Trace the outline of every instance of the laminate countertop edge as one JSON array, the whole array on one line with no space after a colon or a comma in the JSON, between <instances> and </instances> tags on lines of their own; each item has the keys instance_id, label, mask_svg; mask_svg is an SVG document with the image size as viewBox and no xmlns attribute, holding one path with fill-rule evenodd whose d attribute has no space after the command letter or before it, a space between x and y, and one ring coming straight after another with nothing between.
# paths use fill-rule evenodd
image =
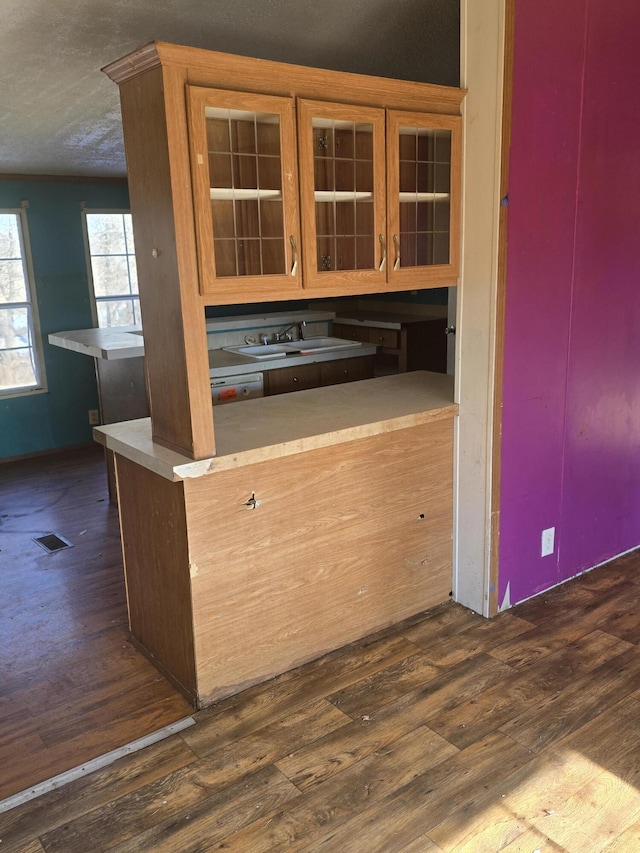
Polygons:
<instances>
[{"instance_id":1,"label":"laminate countertop edge","mask_svg":"<svg viewBox=\"0 0 640 853\"><path fill-rule=\"evenodd\" d=\"M108 449L172 481L194 478L411 427L456 416L459 408L453 401L453 377L442 374L418 371L245 401L218 407L214 411L216 457L194 460L152 442L150 418L96 427L94 438Z\"/></svg>"}]
</instances>

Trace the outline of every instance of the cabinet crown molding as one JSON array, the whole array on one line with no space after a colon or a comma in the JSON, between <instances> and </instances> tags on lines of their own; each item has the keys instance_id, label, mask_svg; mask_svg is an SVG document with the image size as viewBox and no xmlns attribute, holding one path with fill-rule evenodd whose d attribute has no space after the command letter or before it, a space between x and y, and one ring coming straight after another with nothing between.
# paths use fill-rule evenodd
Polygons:
<instances>
[{"instance_id":1,"label":"cabinet crown molding","mask_svg":"<svg viewBox=\"0 0 640 853\"><path fill-rule=\"evenodd\" d=\"M280 95L325 99L327 91L339 91L347 102L401 109L415 109L446 114L459 114L467 89L461 88L304 66L155 41L135 50L101 69L111 80L120 85L154 68L164 67L182 71L186 81L193 85L214 86Z\"/></svg>"}]
</instances>

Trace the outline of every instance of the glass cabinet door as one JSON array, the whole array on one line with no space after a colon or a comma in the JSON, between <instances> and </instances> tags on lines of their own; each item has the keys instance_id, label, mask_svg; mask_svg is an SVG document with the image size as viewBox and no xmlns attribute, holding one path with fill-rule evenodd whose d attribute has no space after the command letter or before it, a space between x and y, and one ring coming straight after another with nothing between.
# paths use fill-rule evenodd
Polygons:
<instances>
[{"instance_id":1,"label":"glass cabinet door","mask_svg":"<svg viewBox=\"0 0 640 853\"><path fill-rule=\"evenodd\" d=\"M301 286L300 267L298 258L299 238L293 100L285 98L189 87L190 140L201 291L221 299L248 300L260 296L290 295Z\"/></svg>"},{"instance_id":2,"label":"glass cabinet door","mask_svg":"<svg viewBox=\"0 0 640 853\"><path fill-rule=\"evenodd\" d=\"M379 109L303 100L298 100L299 152L305 286L329 289L353 283L377 289L386 281L386 239L384 197L384 111Z\"/></svg>"},{"instance_id":3,"label":"glass cabinet door","mask_svg":"<svg viewBox=\"0 0 640 853\"><path fill-rule=\"evenodd\" d=\"M441 285L444 277L451 276L453 285L459 269L460 169L460 117L454 117L389 111L387 126L387 157L388 217L390 253L389 281L399 286L402 282L425 285L429 278L434 278L434 286Z\"/></svg>"}]
</instances>

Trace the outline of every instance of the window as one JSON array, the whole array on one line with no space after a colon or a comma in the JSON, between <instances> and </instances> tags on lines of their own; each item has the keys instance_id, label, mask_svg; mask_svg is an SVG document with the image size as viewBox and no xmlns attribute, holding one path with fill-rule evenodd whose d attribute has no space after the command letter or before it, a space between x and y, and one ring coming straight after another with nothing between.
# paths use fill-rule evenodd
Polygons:
<instances>
[{"instance_id":1,"label":"window","mask_svg":"<svg viewBox=\"0 0 640 853\"><path fill-rule=\"evenodd\" d=\"M92 286L94 323L101 328L137 324L141 323L137 276L131 214L125 211L83 211L86 237L89 278Z\"/></svg>"},{"instance_id":2,"label":"window","mask_svg":"<svg viewBox=\"0 0 640 853\"><path fill-rule=\"evenodd\" d=\"M33 281L25 210L0 210L0 397L44 389L44 382L37 310L32 282Z\"/></svg>"}]
</instances>

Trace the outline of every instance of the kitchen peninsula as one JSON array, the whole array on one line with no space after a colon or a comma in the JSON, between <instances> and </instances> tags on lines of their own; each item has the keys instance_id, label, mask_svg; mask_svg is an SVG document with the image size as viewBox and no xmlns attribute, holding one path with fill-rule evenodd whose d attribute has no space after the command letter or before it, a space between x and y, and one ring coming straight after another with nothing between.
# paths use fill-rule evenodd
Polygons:
<instances>
[{"instance_id":1,"label":"kitchen peninsula","mask_svg":"<svg viewBox=\"0 0 640 853\"><path fill-rule=\"evenodd\" d=\"M195 461L152 442L149 419L100 427L95 435L115 455L131 630L134 641L198 707L207 704L448 599L451 586L453 449L453 378L440 374L415 372L254 400L216 410L217 456Z\"/></svg>"},{"instance_id":2,"label":"kitchen peninsula","mask_svg":"<svg viewBox=\"0 0 640 853\"><path fill-rule=\"evenodd\" d=\"M451 376L417 371L247 400L240 405L212 407L205 307L314 299L456 285L459 267L462 90L306 68L154 42L104 69L120 88L139 281L151 418L100 427L96 435L114 455L131 630L134 641L199 708L447 599L451 587L453 441L455 409Z\"/></svg>"}]
</instances>

